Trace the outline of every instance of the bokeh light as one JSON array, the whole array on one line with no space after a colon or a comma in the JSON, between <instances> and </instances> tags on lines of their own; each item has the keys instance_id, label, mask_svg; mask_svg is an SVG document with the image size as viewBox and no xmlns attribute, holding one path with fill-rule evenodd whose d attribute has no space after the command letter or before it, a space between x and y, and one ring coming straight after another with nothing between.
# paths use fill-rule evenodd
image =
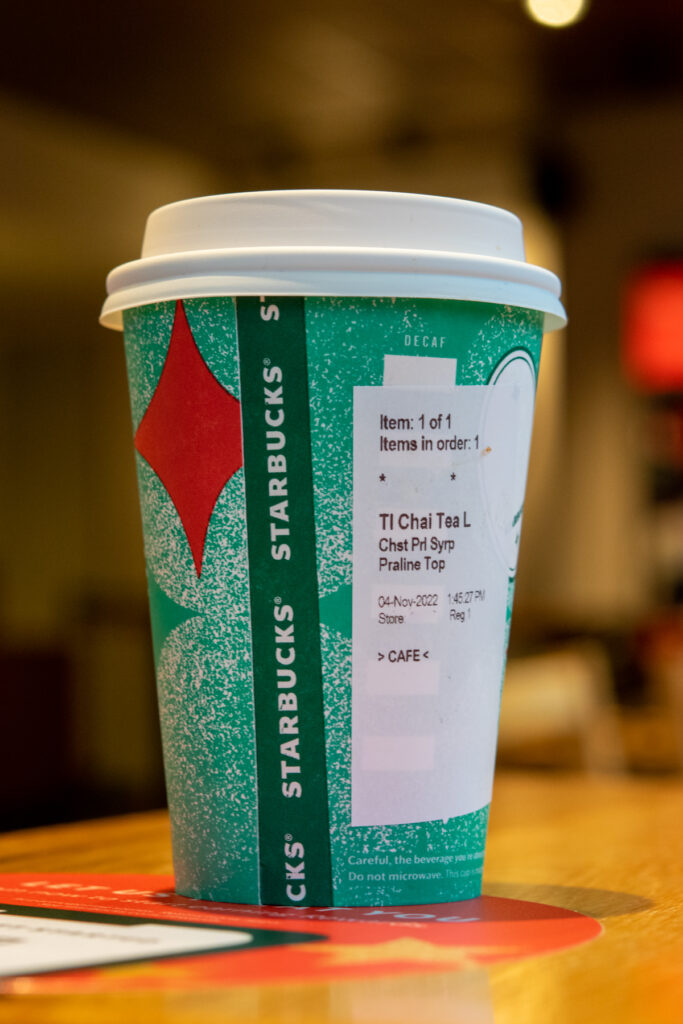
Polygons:
<instances>
[{"instance_id":1,"label":"bokeh light","mask_svg":"<svg viewBox=\"0 0 683 1024\"><path fill-rule=\"evenodd\" d=\"M589 0L524 0L524 7L531 18L541 24L551 27L566 27L579 21L585 14L589 5Z\"/></svg>"}]
</instances>

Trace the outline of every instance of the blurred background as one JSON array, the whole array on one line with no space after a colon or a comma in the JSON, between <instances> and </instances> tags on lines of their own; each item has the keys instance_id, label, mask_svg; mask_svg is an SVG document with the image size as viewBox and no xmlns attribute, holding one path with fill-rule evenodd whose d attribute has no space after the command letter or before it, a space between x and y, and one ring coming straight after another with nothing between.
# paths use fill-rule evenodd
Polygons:
<instances>
[{"instance_id":1,"label":"blurred background","mask_svg":"<svg viewBox=\"0 0 683 1024\"><path fill-rule=\"evenodd\" d=\"M683 754L683 4L661 0L472 0L269 2L122 0L112 7L64 0L59 5L11 5L3 15L4 54L0 66L0 658L3 736L0 746L0 830L163 805L164 797L122 338L97 326L107 270L138 255L146 215L164 202L215 192L294 187L341 187L415 191L467 198L508 207L524 220L529 259L560 274L571 325L545 341L500 746L500 763L549 770L680 772Z\"/></svg>"}]
</instances>

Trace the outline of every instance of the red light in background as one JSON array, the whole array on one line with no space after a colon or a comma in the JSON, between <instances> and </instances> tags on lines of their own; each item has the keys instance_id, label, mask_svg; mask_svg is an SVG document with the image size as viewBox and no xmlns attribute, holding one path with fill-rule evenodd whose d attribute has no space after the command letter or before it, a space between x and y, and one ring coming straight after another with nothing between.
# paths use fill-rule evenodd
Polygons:
<instances>
[{"instance_id":1,"label":"red light in background","mask_svg":"<svg viewBox=\"0 0 683 1024\"><path fill-rule=\"evenodd\" d=\"M625 293L622 350L623 362L626 374L637 388L650 392L683 392L683 260L655 264L638 272L628 285Z\"/></svg>"}]
</instances>

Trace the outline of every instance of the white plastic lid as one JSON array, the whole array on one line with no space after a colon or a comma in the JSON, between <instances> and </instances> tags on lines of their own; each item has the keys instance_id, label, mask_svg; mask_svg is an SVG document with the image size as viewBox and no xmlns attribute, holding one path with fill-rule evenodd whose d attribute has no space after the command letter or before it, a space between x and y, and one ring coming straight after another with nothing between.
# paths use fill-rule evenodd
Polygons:
<instances>
[{"instance_id":1,"label":"white plastic lid","mask_svg":"<svg viewBox=\"0 0 683 1024\"><path fill-rule=\"evenodd\" d=\"M545 269L526 263L521 222L510 212L483 204L449 198L403 193L333 190L298 190L228 194L191 199L161 207L148 217L141 258L118 267L107 276L107 297L100 318L103 325L121 330L123 310L160 301L223 295L308 295L437 298L497 303L542 311L547 331L566 324L558 277Z\"/></svg>"}]
</instances>

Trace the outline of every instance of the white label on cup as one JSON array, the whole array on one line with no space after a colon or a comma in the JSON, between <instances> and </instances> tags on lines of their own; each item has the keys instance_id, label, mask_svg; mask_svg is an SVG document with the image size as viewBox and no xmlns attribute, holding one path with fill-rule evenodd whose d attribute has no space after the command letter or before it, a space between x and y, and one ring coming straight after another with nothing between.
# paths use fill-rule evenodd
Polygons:
<instances>
[{"instance_id":1,"label":"white label on cup","mask_svg":"<svg viewBox=\"0 0 683 1024\"><path fill-rule=\"evenodd\" d=\"M436 357L421 357L389 354L385 354L384 363L383 382L385 386L428 386L455 385L457 367L457 360L452 358Z\"/></svg>"},{"instance_id":2,"label":"white label on cup","mask_svg":"<svg viewBox=\"0 0 683 1024\"><path fill-rule=\"evenodd\" d=\"M516 353L501 366L490 386L386 386L354 388L354 535L352 745L352 824L357 826L407 823L451 818L477 810L490 801L504 655L508 583L515 570L536 382L531 361Z\"/></svg>"}]
</instances>

